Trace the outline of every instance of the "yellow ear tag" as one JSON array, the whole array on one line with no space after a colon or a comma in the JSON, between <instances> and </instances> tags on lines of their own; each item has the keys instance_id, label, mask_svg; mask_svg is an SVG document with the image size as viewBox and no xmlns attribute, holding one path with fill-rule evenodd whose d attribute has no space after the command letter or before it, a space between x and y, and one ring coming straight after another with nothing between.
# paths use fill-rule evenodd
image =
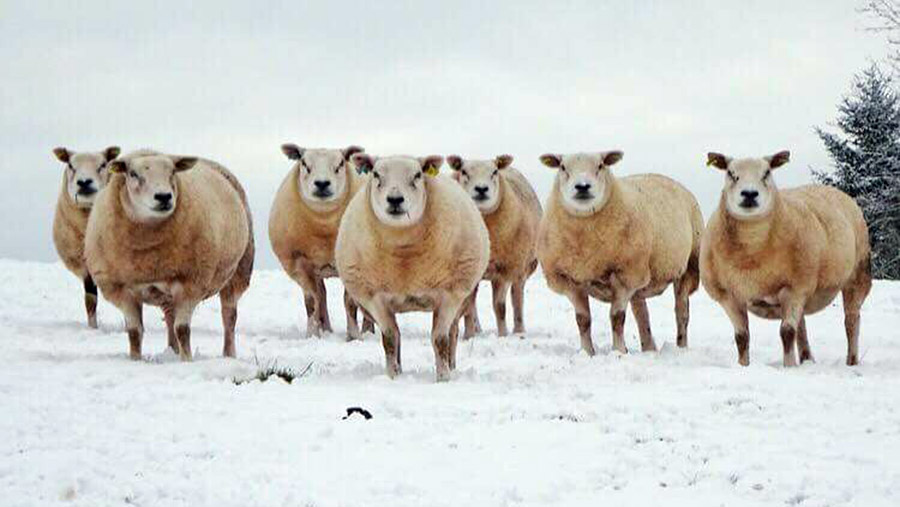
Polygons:
<instances>
[{"instance_id":1,"label":"yellow ear tag","mask_svg":"<svg viewBox=\"0 0 900 507\"><path fill-rule=\"evenodd\" d=\"M432 165L425 168L423 172L428 175L431 176L437 176L439 172L439 170L436 166Z\"/></svg>"}]
</instances>

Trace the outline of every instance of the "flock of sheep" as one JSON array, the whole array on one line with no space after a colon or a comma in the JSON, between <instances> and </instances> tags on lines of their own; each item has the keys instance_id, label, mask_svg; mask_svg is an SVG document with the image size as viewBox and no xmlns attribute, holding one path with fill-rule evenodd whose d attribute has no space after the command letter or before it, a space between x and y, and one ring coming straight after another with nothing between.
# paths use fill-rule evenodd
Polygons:
<instances>
[{"instance_id":1,"label":"flock of sheep","mask_svg":"<svg viewBox=\"0 0 900 507\"><path fill-rule=\"evenodd\" d=\"M868 231L861 211L850 197L833 188L817 185L777 190L771 174L790 160L787 150L761 158L736 159L709 152L708 164L726 173L719 205L705 226L696 198L680 184L657 173L617 178L612 167L624 157L622 151L542 155L539 160L557 174L544 208L526 178L513 167L509 154L486 160L446 157L453 176L438 176L444 157L372 156L356 145L340 149L306 149L286 143L281 150L294 164L275 196L269 223L269 239L284 270L303 290L309 337L332 331L326 304L325 278L339 276L343 283L348 339L360 338L360 309L363 332L380 328L389 377L402 373L398 312L433 311L432 341L438 380L446 380L455 368L459 320L465 321L464 340L481 331L475 301L479 281L490 280L498 335L508 334L506 295L512 293L513 333L524 333L524 285L539 263L550 288L572 301L583 350L592 356L590 297L609 303L614 350L627 352L623 334L626 307L630 304L638 326L642 351L656 350L645 300L674 285L678 347L688 345L689 298L701 282L732 320L740 364L749 365L748 313L779 320L786 367L812 358L804 317L825 308L841 291L844 303L848 366L858 363L859 310L871 287ZM118 146L96 153L54 149L65 170L54 222L54 242L65 265L84 282L88 326L95 327L98 290L124 314L132 359L141 359L143 304L163 307L170 346L183 360L191 360L190 321L198 303L218 293L221 300L225 356L234 357L237 302L250 283L255 249L251 217L244 190L231 172L211 160L140 150L121 156Z\"/></svg>"}]
</instances>

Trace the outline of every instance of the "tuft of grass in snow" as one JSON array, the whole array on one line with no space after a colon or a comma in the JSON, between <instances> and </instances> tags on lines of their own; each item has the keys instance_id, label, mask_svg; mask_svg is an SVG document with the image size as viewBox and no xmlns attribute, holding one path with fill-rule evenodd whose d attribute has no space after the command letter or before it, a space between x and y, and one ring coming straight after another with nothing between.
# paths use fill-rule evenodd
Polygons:
<instances>
[{"instance_id":1,"label":"tuft of grass in snow","mask_svg":"<svg viewBox=\"0 0 900 507\"><path fill-rule=\"evenodd\" d=\"M257 366L257 371L254 376L241 379L235 377L232 380L235 385L240 385L257 380L261 382L265 382L274 376L290 384L296 379L305 376L310 370L313 364L311 361L303 370L299 371L287 366L279 366L276 360L262 364L259 362L258 358L254 357L254 361Z\"/></svg>"}]
</instances>

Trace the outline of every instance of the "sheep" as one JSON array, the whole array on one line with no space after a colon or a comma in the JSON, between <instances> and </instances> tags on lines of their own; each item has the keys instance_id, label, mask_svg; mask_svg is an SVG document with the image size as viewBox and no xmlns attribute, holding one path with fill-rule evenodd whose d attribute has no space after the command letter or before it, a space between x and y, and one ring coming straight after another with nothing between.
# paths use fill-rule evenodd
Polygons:
<instances>
[{"instance_id":1,"label":"sheep","mask_svg":"<svg viewBox=\"0 0 900 507\"><path fill-rule=\"evenodd\" d=\"M109 179L108 164L120 154L120 147L111 146L100 152L75 152L63 147L58 147L53 150L54 156L66 166L57 203L53 225L53 241L58 254L65 266L83 282L84 292L84 300L89 328L98 328L96 313L98 290L86 267L84 259L84 239L89 215L97 193L105 187Z\"/></svg>"},{"instance_id":2,"label":"sheep","mask_svg":"<svg viewBox=\"0 0 900 507\"><path fill-rule=\"evenodd\" d=\"M540 201L526 178L516 169L512 167L513 157L509 155L500 155L492 160L465 160L456 154L447 158L448 165L454 170L453 177L469 194L480 211L489 232L491 249L490 262L482 279L491 281L498 337L508 335L506 320L506 296L511 288L514 323L513 334L525 333L523 315L524 285L537 268L536 247L537 230L542 214ZM476 333L477 310L474 304L478 286L475 287L466 316L466 327L464 338L469 338Z\"/></svg>"},{"instance_id":3,"label":"sheep","mask_svg":"<svg viewBox=\"0 0 900 507\"><path fill-rule=\"evenodd\" d=\"M808 185L780 191L776 186L771 172L789 162L789 151L781 151L768 157L735 159L716 152L708 153L708 164L725 172L725 182L716 211L710 218L703 237L700 261L701 278L705 291L722 306L733 325L739 365L749 366L749 338L748 311L762 318L781 320L780 332L783 348L783 366L796 367L795 342L801 363L814 360L807 337L805 316L818 312L831 303L838 293L842 292L848 348L846 365L858 364L859 311L871 287L870 254L868 230L861 210L849 196L834 188L821 185Z\"/></svg>"},{"instance_id":4,"label":"sheep","mask_svg":"<svg viewBox=\"0 0 900 507\"><path fill-rule=\"evenodd\" d=\"M432 341L438 381L448 380L451 372L456 366L457 323L465 302L487 267L490 255L489 234L476 206L459 185L448 178L436 176L444 158L436 155L419 158L400 156L376 158L364 153L355 153L351 159L360 172L372 174L365 187L353 198L340 224L336 245L337 270L348 292L375 320L381 331L388 377L394 378L401 373L400 336L395 313L415 311L433 311Z\"/></svg>"},{"instance_id":5,"label":"sheep","mask_svg":"<svg viewBox=\"0 0 900 507\"><path fill-rule=\"evenodd\" d=\"M357 146L350 146L342 150L332 149L303 149L294 144L283 144L280 150L295 163L279 188L272 206L269 222L269 236L272 248L286 273L300 285L303 291L307 316L307 336L321 336L322 332L332 332L328 311L324 278L337 276L334 250L339 224L350 200L365 183L365 178L350 167L350 156L365 150ZM344 290L348 340L359 339L360 333L357 323L357 305ZM364 316L363 332L374 331L374 325L368 316Z\"/></svg>"},{"instance_id":6,"label":"sheep","mask_svg":"<svg viewBox=\"0 0 900 507\"><path fill-rule=\"evenodd\" d=\"M703 221L699 206L691 193L678 183L662 175L648 174L617 178L609 169L623 158L621 150L596 153L546 154L540 157L543 164L558 170L538 232L538 257L549 288L568 297L574 307L582 348L590 357L596 354L591 338L590 296L609 303L614 350L627 353L623 335L626 307L629 302L638 325L642 351L653 351L657 349L651 331L645 299L660 294L672 283L674 287L678 347L688 345L689 297L699 285L698 260Z\"/></svg>"},{"instance_id":7,"label":"sheep","mask_svg":"<svg viewBox=\"0 0 900 507\"><path fill-rule=\"evenodd\" d=\"M235 357L234 333L237 316L237 302L249 285L253 266L254 246L251 216L243 188L228 170L215 162L190 156L169 155L149 150L140 150L117 159L110 164L110 171L114 173L107 187L97 199L87 227L85 253L88 268L105 297L124 313L132 360L140 360L143 334L142 305L146 304L163 307L168 334L168 344L184 361L192 360L190 321L195 307L202 301L218 293L221 304L224 333L223 356Z\"/></svg>"}]
</instances>

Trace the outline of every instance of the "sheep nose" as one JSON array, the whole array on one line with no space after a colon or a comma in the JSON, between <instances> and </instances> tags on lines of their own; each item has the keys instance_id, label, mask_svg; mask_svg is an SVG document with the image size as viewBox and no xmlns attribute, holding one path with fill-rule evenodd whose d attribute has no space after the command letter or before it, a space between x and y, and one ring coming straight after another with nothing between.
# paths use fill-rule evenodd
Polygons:
<instances>
[{"instance_id":1,"label":"sheep nose","mask_svg":"<svg viewBox=\"0 0 900 507\"><path fill-rule=\"evenodd\" d=\"M759 192L755 190L743 190L739 193L744 199L750 201L754 200L759 196Z\"/></svg>"},{"instance_id":2,"label":"sheep nose","mask_svg":"<svg viewBox=\"0 0 900 507\"><path fill-rule=\"evenodd\" d=\"M591 184L587 183L578 183L580 184L575 184L574 187L578 193L585 193L589 191L591 187Z\"/></svg>"},{"instance_id":3,"label":"sheep nose","mask_svg":"<svg viewBox=\"0 0 900 507\"><path fill-rule=\"evenodd\" d=\"M313 182L318 191L319 190L325 190L329 188L331 184L331 182L327 180L317 180Z\"/></svg>"},{"instance_id":4,"label":"sheep nose","mask_svg":"<svg viewBox=\"0 0 900 507\"><path fill-rule=\"evenodd\" d=\"M168 204L171 202L173 195L172 193L154 193L154 199L163 205Z\"/></svg>"},{"instance_id":5,"label":"sheep nose","mask_svg":"<svg viewBox=\"0 0 900 507\"><path fill-rule=\"evenodd\" d=\"M80 179L76 181L76 182L79 188L83 189L87 189L93 185L93 179Z\"/></svg>"},{"instance_id":6,"label":"sheep nose","mask_svg":"<svg viewBox=\"0 0 900 507\"><path fill-rule=\"evenodd\" d=\"M399 207L405 200L406 199L402 196L389 196L386 200L391 207Z\"/></svg>"},{"instance_id":7,"label":"sheep nose","mask_svg":"<svg viewBox=\"0 0 900 507\"><path fill-rule=\"evenodd\" d=\"M487 194L487 193L489 189L487 186L475 186L474 189L477 193L482 195Z\"/></svg>"}]
</instances>

